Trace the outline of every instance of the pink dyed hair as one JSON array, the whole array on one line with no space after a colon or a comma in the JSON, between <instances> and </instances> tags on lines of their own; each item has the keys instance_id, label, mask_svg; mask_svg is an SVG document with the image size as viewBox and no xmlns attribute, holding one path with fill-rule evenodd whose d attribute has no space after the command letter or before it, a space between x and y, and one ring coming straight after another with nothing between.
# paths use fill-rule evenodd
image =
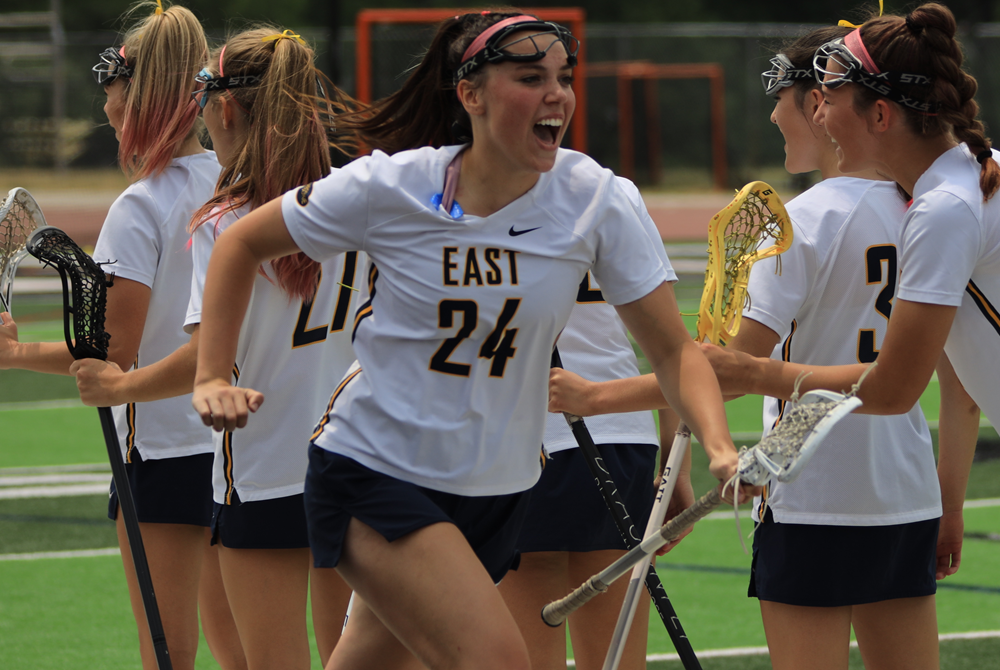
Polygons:
<instances>
[{"instance_id":1,"label":"pink dyed hair","mask_svg":"<svg viewBox=\"0 0 1000 670\"><path fill-rule=\"evenodd\" d=\"M160 13L151 14L127 31L124 41L124 56L134 71L132 79L126 83L126 99L118 162L129 177L136 180L160 173L170 164L179 146L196 132L199 108L190 95L195 85L194 77L204 64L208 53L207 41L201 25L192 13L184 7L174 5ZM154 3L145 3L134 8L152 7Z\"/></svg>"}]
</instances>

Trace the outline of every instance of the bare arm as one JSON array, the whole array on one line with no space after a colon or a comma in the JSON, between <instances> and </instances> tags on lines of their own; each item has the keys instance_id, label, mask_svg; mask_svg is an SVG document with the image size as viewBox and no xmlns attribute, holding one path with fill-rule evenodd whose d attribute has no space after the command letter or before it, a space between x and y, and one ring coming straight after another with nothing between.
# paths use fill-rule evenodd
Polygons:
<instances>
[{"instance_id":1,"label":"bare arm","mask_svg":"<svg viewBox=\"0 0 1000 670\"><path fill-rule=\"evenodd\" d=\"M876 368L866 377L858 395L865 404L857 411L869 414L897 414L906 412L915 404L926 387L942 352L957 308L906 301L897 298ZM787 400L791 398L797 377L804 372L809 372L800 385L800 393L815 389L826 389L843 392L850 390L868 366L863 364L836 366L814 366L762 359L708 345L701 346L712 363L726 394L748 393L771 396Z\"/></svg>"},{"instance_id":2,"label":"bare arm","mask_svg":"<svg viewBox=\"0 0 1000 670\"><path fill-rule=\"evenodd\" d=\"M256 411L264 397L252 390L231 387L231 372L236 353L240 328L248 305L257 269L263 262L299 251L285 226L279 197L250 213L231 226L215 243L206 275L194 391L192 403L204 422L219 432L245 426L248 411Z\"/></svg>"},{"instance_id":3,"label":"bare arm","mask_svg":"<svg viewBox=\"0 0 1000 670\"><path fill-rule=\"evenodd\" d=\"M657 410L668 406L654 374L600 382L593 382L585 379L574 373L554 367L550 372L549 395L549 412L565 411L580 416L587 416L647 410Z\"/></svg>"},{"instance_id":4,"label":"bare arm","mask_svg":"<svg viewBox=\"0 0 1000 670\"><path fill-rule=\"evenodd\" d=\"M939 451L938 474L942 497L943 514L938 538L937 561L937 580L956 573L960 565L964 523L962 514L968 480L978 438L980 409L964 389L946 355L942 354L937 369L941 392L941 400L939 422Z\"/></svg>"},{"instance_id":5,"label":"bare arm","mask_svg":"<svg viewBox=\"0 0 1000 670\"><path fill-rule=\"evenodd\" d=\"M593 382L565 370L554 368L550 374L549 397L549 412L564 411L583 416L647 410L659 410L669 407L653 374L601 382ZM729 348L755 356L768 357L780 338L773 330L756 321L744 318L738 333L730 343Z\"/></svg>"},{"instance_id":6,"label":"bare arm","mask_svg":"<svg viewBox=\"0 0 1000 670\"><path fill-rule=\"evenodd\" d=\"M76 376L77 387L84 405L100 407L117 405L133 402L147 402L191 393L194 382L199 329L196 324L189 341L168 356L149 366L145 366L124 373L117 364L91 359L76 361L70 366L70 373Z\"/></svg>"},{"instance_id":7,"label":"bare arm","mask_svg":"<svg viewBox=\"0 0 1000 670\"><path fill-rule=\"evenodd\" d=\"M19 369L51 374L69 374L69 366L73 361L65 342L29 342L23 343L19 341L17 324L9 313L0 314L0 369Z\"/></svg>"},{"instance_id":8,"label":"bare arm","mask_svg":"<svg viewBox=\"0 0 1000 670\"><path fill-rule=\"evenodd\" d=\"M665 282L645 297L617 308L619 315L642 349L653 368L663 394L669 404L698 437L710 458L712 475L724 482L735 473L738 458L730 436L719 387L711 368L688 333L680 317L672 285Z\"/></svg>"},{"instance_id":9,"label":"bare arm","mask_svg":"<svg viewBox=\"0 0 1000 670\"><path fill-rule=\"evenodd\" d=\"M151 293L151 289L142 283L118 277L108 290L105 329L111 336L109 343L109 359L123 369L131 367L136 358L143 332ZM69 375L73 361L65 342L21 343L17 340L16 325L7 314L0 329L0 369L16 368L51 374Z\"/></svg>"}]
</instances>

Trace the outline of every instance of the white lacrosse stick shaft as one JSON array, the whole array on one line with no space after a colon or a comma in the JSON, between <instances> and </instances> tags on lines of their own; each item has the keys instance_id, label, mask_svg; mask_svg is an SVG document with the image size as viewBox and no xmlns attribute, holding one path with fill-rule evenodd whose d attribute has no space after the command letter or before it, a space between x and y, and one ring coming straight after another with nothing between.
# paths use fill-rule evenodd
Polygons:
<instances>
[{"instance_id":1,"label":"white lacrosse stick shaft","mask_svg":"<svg viewBox=\"0 0 1000 670\"><path fill-rule=\"evenodd\" d=\"M660 485L643 537L644 540L657 533L662 525L676 484L684 457L690 447L691 435L689 428L681 422L678 427L667 461L663 469ZM634 618L647 572L647 562L641 561L633 567L626 593L602 670L615 670L620 663L628 633Z\"/></svg>"}]
</instances>

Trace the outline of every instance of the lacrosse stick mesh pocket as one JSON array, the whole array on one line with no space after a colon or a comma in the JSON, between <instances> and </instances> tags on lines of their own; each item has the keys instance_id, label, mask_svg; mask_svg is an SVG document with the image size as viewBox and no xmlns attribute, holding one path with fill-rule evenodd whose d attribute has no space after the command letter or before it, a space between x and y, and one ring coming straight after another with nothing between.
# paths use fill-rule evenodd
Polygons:
<instances>
[{"instance_id":1,"label":"lacrosse stick mesh pocket","mask_svg":"<svg viewBox=\"0 0 1000 670\"><path fill-rule=\"evenodd\" d=\"M67 344L75 359L89 358L106 359L110 337L105 330L105 313L107 301L107 289L111 284L102 268L61 230L53 227L45 227L34 232L27 244L28 251L43 263L56 269L60 274L64 296L64 328Z\"/></svg>"}]
</instances>

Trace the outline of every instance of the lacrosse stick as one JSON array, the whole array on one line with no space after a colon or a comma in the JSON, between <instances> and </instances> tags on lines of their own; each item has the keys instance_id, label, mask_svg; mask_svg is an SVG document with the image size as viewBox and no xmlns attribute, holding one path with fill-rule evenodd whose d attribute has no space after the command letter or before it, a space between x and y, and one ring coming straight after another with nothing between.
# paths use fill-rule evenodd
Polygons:
<instances>
[{"instance_id":1,"label":"lacrosse stick","mask_svg":"<svg viewBox=\"0 0 1000 670\"><path fill-rule=\"evenodd\" d=\"M74 359L93 358L106 361L110 336L104 329L107 288L112 284L101 267L62 231L52 226L35 230L27 241L27 251L43 263L58 270L62 285L64 304L64 330L67 346ZM135 570L159 670L171 670L172 666L139 528L139 523L111 410L106 406L98 410Z\"/></svg>"},{"instance_id":2,"label":"lacrosse stick","mask_svg":"<svg viewBox=\"0 0 1000 670\"><path fill-rule=\"evenodd\" d=\"M582 452L627 549L635 547L642 540L636 534L636 529L607 467L582 417L564 411L564 416ZM654 566L647 562L645 571L642 564L637 564L636 570L644 573L642 580L686 670L700 670L701 668L690 643ZM563 368L558 349L553 349L551 367ZM658 495L662 493L664 487L662 481Z\"/></svg>"},{"instance_id":3,"label":"lacrosse stick","mask_svg":"<svg viewBox=\"0 0 1000 670\"><path fill-rule=\"evenodd\" d=\"M0 312L11 312L11 306L13 281L18 265L27 255L26 246L29 235L37 228L47 225L40 208L28 191L22 188L13 188L8 194L0 208Z\"/></svg>"},{"instance_id":4,"label":"lacrosse stick","mask_svg":"<svg viewBox=\"0 0 1000 670\"><path fill-rule=\"evenodd\" d=\"M854 391L848 395L822 390L807 392L799 402L791 403L792 409L773 430L754 447L741 452L736 476L723 486L734 490L734 495L741 482L761 487L773 478L785 483L793 481L815 452L832 427L861 404ZM638 562L646 560L661 547L674 539L721 503L720 488L714 488L693 505L663 526L654 534L599 573L593 576L569 595L544 607L541 615L548 625L557 625L571 613L600 593Z\"/></svg>"},{"instance_id":5,"label":"lacrosse stick","mask_svg":"<svg viewBox=\"0 0 1000 670\"><path fill-rule=\"evenodd\" d=\"M698 315L696 339L719 345L728 341L737 333L746 301L750 269L756 261L783 253L792 244L793 232L791 222L779 197L768 184L756 180L739 191L731 203L713 217L709 224L708 260L704 286ZM655 533L663 523L683 458L690 447L690 429L680 422L661 480L661 485L645 531L644 539ZM639 598L640 585L643 578L643 566L637 563L631 575L629 585L602 670L613 670L618 667Z\"/></svg>"}]
</instances>

